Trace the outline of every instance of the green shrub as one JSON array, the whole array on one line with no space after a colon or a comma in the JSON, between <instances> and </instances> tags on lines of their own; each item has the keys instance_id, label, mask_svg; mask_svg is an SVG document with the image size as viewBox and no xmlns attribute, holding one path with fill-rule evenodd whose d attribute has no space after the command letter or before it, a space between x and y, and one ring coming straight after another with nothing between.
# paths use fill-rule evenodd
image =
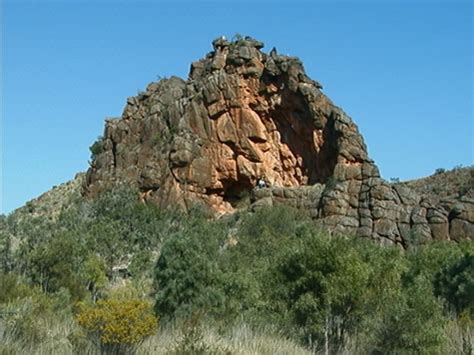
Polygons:
<instances>
[{"instance_id":1,"label":"green shrub","mask_svg":"<svg viewBox=\"0 0 474 355\"><path fill-rule=\"evenodd\" d=\"M33 295L39 291L31 286L27 284L23 278L16 274L12 273L5 274L0 272L0 304L5 304L14 301L18 299L22 299Z\"/></svg>"},{"instance_id":2,"label":"green shrub","mask_svg":"<svg viewBox=\"0 0 474 355\"><path fill-rule=\"evenodd\" d=\"M67 232L52 236L50 239L34 250L31 256L31 272L34 280L41 285L44 291L49 292L56 292L62 287L67 288L75 300L85 298L87 290L79 271L83 267L84 258L87 254L81 241L73 234Z\"/></svg>"},{"instance_id":3,"label":"green shrub","mask_svg":"<svg viewBox=\"0 0 474 355\"><path fill-rule=\"evenodd\" d=\"M95 142L89 147L90 152L91 152L92 159L93 159L97 156L103 152L103 137L99 136Z\"/></svg>"},{"instance_id":4,"label":"green shrub","mask_svg":"<svg viewBox=\"0 0 474 355\"><path fill-rule=\"evenodd\" d=\"M474 318L474 254L470 253L466 253L453 262L448 263L435 275L434 284L434 291L435 295L440 296L459 314L466 312Z\"/></svg>"},{"instance_id":5,"label":"green shrub","mask_svg":"<svg viewBox=\"0 0 474 355\"><path fill-rule=\"evenodd\" d=\"M0 272L7 272L11 270L14 262L13 258L12 243L13 245L12 235L10 234L8 226L6 222L3 218L0 218Z\"/></svg>"},{"instance_id":6,"label":"green shrub","mask_svg":"<svg viewBox=\"0 0 474 355\"><path fill-rule=\"evenodd\" d=\"M216 223L210 223L199 217L190 217L183 229L170 236L163 245L155 270L155 279L157 289L155 311L164 317L186 316L198 310L214 312L222 306L224 299L222 288L223 275L218 265L220 243L224 236L224 230Z\"/></svg>"},{"instance_id":7,"label":"green shrub","mask_svg":"<svg viewBox=\"0 0 474 355\"><path fill-rule=\"evenodd\" d=\"M442 309L440 303L436 300L431 291L431 286L428 280L418 277L415 284L405 289L401 289L396 299L391 303L386 304L382 311L381 317L373 320L375 326L371 330L373 333L372 344L368 345L372 352L379 354L390 353L438 353L443 340L443 331L445 323L442 316Z\"/></svg>"},{"instance_id":8,"label":"green shrub","mask_svg":"<svg viewBox=\"0 0 474 355\"><path fill-rule=\"evenodd\" d=\"M342 346L349 335L353 333L357 327L368 289L370 272L370 267L350 243L342 239L330 239L316 235L297 243L282 256L277 268L282 283L286 289L282 296L288 301L287 308L291 312L293 321L307 341L323 344L337 350L337 346Z\"/></svg>"},{"instance_id":9,"label":"green shrub","mask_svg":"<svg viewBox=\"0 0 474 355\"><path fill-rule=\"evenodd\" d=\"M67 316L70 311L70 296L67 290L63 289L54 294L48 295L43 293L37 288L32 288L29 292L29 296L14 299L7 303L0 305L0 320L4 321L3 337L13 342L17 342L26 346L42 344L49 341L50 331L48 324L61 322L62 318Z\"/></svg>"},{"instance_id":10,"label":"green shrub","mask_svg":"<svg viewBox=\"0 0 474 355\"><path fill-rule=\"evenodd\" d=\"M82 277L86 282L86 287L91 293L92 299L95 301L98 297L107 284L108 280L106 273L106 269L104 261L96 255L91 255L84 261L83 273Z\"/></svg>"}]
</instances>

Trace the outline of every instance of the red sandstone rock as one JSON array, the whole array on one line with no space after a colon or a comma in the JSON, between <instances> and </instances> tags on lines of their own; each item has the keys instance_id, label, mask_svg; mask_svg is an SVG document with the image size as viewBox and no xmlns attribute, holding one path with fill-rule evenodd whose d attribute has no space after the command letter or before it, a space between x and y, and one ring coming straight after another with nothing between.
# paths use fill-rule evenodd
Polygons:
<instances>
[{"instance_id":1,"label":"red sandstone rock","mask_svg":"<svg viewBox=\"0 0 474 355\"><path fill-rule=\"evenodd\" d=\"M203 59L192 64L188 81L174 77L150 84L145 92L128 100L121 119L107 121L100 152L95 156L87 175L83 193L91 197L117 184L125 183L138 188L143 199L164 207L172 205L187 208L196 203L203 203L217 213L233 212L242 196L251 194L255 206L282 203L309 210L312 216L333 230L405 245L415 232L423 240L473 238L472 201L462 203L464 209L450 224L448 208L432 205L422 206L420 197L407 188L391 185L381 179L377 168L368 155L364 141L353 121L321 92L321 85L307 77L298 58L279 55L273 50L269 55L261 51L263 44L249 37L232 43L219 39L213 42L214 50ZM254 189L259 179L264 179L270 187L261 192Z\"/></svg>"}]
</instances>

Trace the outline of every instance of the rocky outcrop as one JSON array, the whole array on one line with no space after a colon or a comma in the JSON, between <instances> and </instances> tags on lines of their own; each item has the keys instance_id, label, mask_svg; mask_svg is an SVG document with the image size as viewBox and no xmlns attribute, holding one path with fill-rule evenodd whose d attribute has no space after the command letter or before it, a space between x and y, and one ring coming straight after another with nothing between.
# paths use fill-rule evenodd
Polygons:
<instances>
[{"instance_id":1,"label":"rocky outcrop","mask_svg":"<svg viewBox=\"0 0 474 355\"><path fill-rule=\"evenodd\" d=\"M427 207L427 219L429 223L432 237L436 239L452 239L459 241L467 239L471 240L474 239L474 167L466 168L457 167L448 172L443 169L438 169L433 175L426 178L410 181L400 184L417 193L423 197L423 202Z\"/></svg>"},{"instance_id":2,"label":"rocky outcrop","mask_svg":"<svg viewBox=\"0 0 474 355\"><path fill-rule=\"evenodd\" d=\"M313 217L333 231L354 234L404 246L416 236L422 240L468 238L473 237L472 200L461 202L462 207L425 198L403 185L392 185L381 179L377 167L369 157L362 137L353 121L323 94L321 85L307 76L299 58L281 55L274 49L268 55L262 51L263 43L248 37L230 42L223 38L213 41L214 50L203 59L192 64L188 80L173 77L149 84L146 91L128 99L121 118L107 120L103 138L93 145L94 156L84 184L84 194L92 197L117 184L128 184L139 189L143 200L165 207L174 206L189 208L197 202L207 206L217 214L228 213L240 207L242 199L249 198L254 207L278 203L287 203L308 211ZM269 187L255 190L258 180L264 180Z\"/></svg>"}]
</instances>

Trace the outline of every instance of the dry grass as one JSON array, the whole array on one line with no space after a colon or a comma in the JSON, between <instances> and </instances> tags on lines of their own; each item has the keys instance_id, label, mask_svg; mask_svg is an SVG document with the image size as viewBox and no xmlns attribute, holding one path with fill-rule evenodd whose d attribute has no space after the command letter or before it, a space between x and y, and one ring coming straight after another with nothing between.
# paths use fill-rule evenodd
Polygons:
<instances>
[{"instance_id":1,"label":"dry grass","mask_svg":"<svg viewBox=\"0 0 474 355\"><path fill-rule=\"evenodd\" d=\"M62 355L77 354L98 355L99 353L93 343L86 339L72 319L65 319L60 322L54 322L42 319L35 326L44 329L39 340L36 335L30 337L26 336L19 338L5 322L4 320L0 320L0 355L18 355L22 354L35 355L50 355L55 354ZM200 344L193 344L199 349L206 349L203 353L218 354L231 354L235 355L246 354L311 354L311 352L300 346L293 341L277 335L272 334L263 330L259 331L254 331L246 325L242 325L233 328L226 336L219 335L217 331L211 327L203 327L201 330ZM180 327L162 327L157 333L146 340L139 346L137 353L141 355L162 354L180 354L180 345L183 341L183 334Z\"/></svg>"},{"instance_id":2,"label":"dry grass","mask_svg":"<svg viewBox=\"0 0 474 355\"><path fill-rule=\"evenodd\" d=\"M474 330L472 320L470 321L470 325L466 324L466 322L461 322L452 320L446 325L445 330L445 335L446 341L444 345L444 353L448 354L457 355L461 355L468 354L470 355L474 353Z\"/></svg>"},{"instance_id":3,"label":"dry grass","mask_svg":"<svg viewBox=\"0 0 474 355\"><path fill-rule=\"evenodd\" d=\"M201 334L197 348L206 349L205 353L242 355L263 354L296 354L294 355L312 354L312 352L299 345L295 342L280 335L261 329L256 331L251 329L248 325L243 324L232 328L226 335L219 335L217 331L211 327L205 327L201 330ZM168 327L170 328L161 329L158 334L148 339L140 348L138 354L146 355L153 354L180 354L179 346L183 341L183 335L181 330L177 327Z\"/></svg>"},{"instance_id":4,"label":"dry grass","mask_svg":"<svg viewBox=\"0 0 474 355\"><path fill-rule=\"evenodd\" d=\"M183 327L179 325L161 327L156 334L146 339L137 349L137 355L166 354L230 354L234 355L271 354L308 354L322 354L322 352L313 352L282 334L266 329L253 329L245 324L241 324L230 329L224 334L220 334L212 325L206 325L199 327L198 334L193 337L183 335ZM99 351L89 339L81 331L70 316L49 317L30 320L0 318L0 355L67 355L71 354L99 355ZM454 320L447 323L445 330L445 343L442 349L442 354L467 354L472 353L474 346L473 327ZM357 338L351 339L344 349L340 349L339 354L364 354L364 350L360 349ZM183 342L188 348L204 350L201 352L183 352Z\"/></svg>"}]
</instances>

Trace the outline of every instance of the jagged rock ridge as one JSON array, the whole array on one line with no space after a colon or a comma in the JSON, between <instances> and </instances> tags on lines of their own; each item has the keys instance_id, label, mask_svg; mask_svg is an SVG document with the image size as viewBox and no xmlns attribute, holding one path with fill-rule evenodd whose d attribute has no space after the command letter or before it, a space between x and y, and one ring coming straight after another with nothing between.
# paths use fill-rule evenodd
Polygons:
<instances>
[{"instance_id":1,"label":"jagged rock ridge","mask_svg":"<svg viewBox=\"0 0 474 355\"><path fill-rule=\"evenodd\" d=\"M268 55L262 51L263 43L248 37L230 42L221 37L213 42L213 50L203 59L192 63L188 81L173 77L152 83L138 96L129 98L121 118L107 121L103 139L95 144L95 154L84 185L84 195L93 196L117 184L125 183L139 188L143 199L164 207L177 205L187 208L196 203L203 203L217 213L233 212L243 197L250 194L253 206L287 203L309 211L313 217L332 230L374 238L384 242L405 245L415 234L420 240L472 238L474 232L473 199L444 201L422 197L403 185L392 185L381 179L377 167L369 157L362 137L353 121L323 94L321 85L307 76L299 58L279 55L274 48ZM268 181L269 188L254 189L259 178ZM455 208L461 212L453 214Z\"/></svg>"}]
</instances>

